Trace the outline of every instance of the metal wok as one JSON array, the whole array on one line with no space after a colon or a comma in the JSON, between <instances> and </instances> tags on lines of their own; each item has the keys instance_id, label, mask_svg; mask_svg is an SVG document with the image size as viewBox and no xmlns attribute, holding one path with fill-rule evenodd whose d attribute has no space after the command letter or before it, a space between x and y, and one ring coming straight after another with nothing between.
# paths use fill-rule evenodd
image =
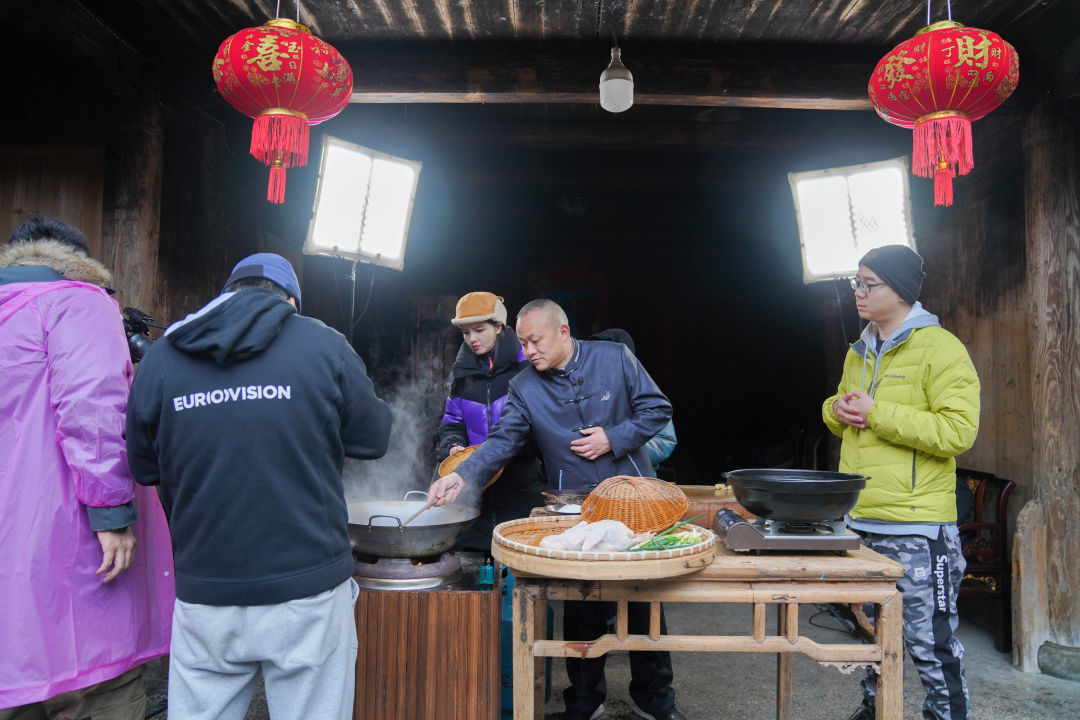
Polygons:
<instances>
[{"instance_id":1,"label":"metal wok","mask_svg":"<svg viewBox=\"0 0 1080 720\"><path fill-rule=\"evenodd\" d=\"M865 487L868 476L858 474L796 469L742 469L722 473L729 483L738 502L749 511L761 518L806 523L831 521L842 517L856 505L860 491Z\"/></svg>"},{"instance_id":2,"label":"metal wok","mask_svg":"<svg viewBox=\"0 0 1080 720\"><path fill-rule=\"evenodd\" d=\"M393 558L417 558L437 555L450 549L458 539L471 525L480 512L477 508L456 504L430 508L402 528L401 523L425 505L426 501L409 501L409 496L413 494L428 495L420 491L410 491L402 501L348 502L349 525L348 529L352 546L358 553L371 556Z\"/></svg>"}]
</instances>

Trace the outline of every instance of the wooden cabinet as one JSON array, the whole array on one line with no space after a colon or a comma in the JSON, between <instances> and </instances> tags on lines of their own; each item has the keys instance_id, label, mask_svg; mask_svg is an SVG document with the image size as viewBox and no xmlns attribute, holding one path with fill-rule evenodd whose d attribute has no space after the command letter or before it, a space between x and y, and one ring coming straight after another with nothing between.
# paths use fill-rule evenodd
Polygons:
<instances>
[{"instance_id":1,"label":"wooden cabinet","mask_svg":"<svg viewBox=\"0 0 1080 720\"><path fill-rule=\"evenodd\" d=\"M499 635L500 594L498 590L370 590L361 588L356 607L358 650L354 720L410 720L421 718L436 720L494 720L499 716L500 686Z\"/></svg>"}]
</instances>

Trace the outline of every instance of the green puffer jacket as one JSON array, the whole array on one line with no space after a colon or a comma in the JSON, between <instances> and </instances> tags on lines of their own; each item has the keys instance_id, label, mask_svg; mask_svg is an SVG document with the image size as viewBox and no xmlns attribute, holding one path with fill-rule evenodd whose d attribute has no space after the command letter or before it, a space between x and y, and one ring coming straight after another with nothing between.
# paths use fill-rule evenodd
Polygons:
<instances>
[{"instance_id":1,"label":"green puffer jacket","mask_svg":"<svg viewBox=\"0 0 1080 720\"><path fill-rule=\"evenodd\" d=\"M901 523L943 523L956 521L955 482L955 456L970 449L977 435L980 406L980 386L977 374L964 345L952 334L940 327L937 319L917 302L902 325L881 348L880 362L875 352L876 336L873 324L865 329L861 339L848 351L838 392L824 401L821 414L830 431L843 439L839 470L866 474L871 477L850 514L854 517ZM833 403L849 391L861 389L876 400L868 413L866 429L857 429L839 422L833 410Z\"/></svg>"}]
</instances>

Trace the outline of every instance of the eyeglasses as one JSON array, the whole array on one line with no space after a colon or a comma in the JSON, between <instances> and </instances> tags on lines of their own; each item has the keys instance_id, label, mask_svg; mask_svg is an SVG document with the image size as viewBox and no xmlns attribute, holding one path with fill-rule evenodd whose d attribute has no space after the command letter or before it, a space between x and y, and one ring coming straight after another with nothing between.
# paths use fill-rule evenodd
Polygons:
<instances>
[{"instance_id":1,"label":"eyeglasses","mask_svg":"<svg viewBox=\"0 0 1080 720\"><path fill-rule=\"evenodd\" d=\"M885 283L873 283L862 281L853 278L849 280L852 289L863 293L869 295L873 288L887 284Z\"/></svg>"}]
</instances>

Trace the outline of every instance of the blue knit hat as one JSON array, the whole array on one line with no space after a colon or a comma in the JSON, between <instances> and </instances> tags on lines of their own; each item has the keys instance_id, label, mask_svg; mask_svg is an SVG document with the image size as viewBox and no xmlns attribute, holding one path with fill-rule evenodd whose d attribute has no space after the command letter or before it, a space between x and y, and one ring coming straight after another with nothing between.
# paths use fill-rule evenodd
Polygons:
<instances>
[{"instance_id":1,"label":"blue knit hat","mask_svg":"<svg viewBox=\"0 0 1080 720\"><path fill-rule=\"evenodd\" d=\"M272 253L256 253L245 258L237 263L225 284L225 288L235 281L246 278L259 277L268 279L279 285L292 297L296 300L297 310L300 311L301 295L298 278L290 262L282 256Z\"/></svg>"}]
</instances>

